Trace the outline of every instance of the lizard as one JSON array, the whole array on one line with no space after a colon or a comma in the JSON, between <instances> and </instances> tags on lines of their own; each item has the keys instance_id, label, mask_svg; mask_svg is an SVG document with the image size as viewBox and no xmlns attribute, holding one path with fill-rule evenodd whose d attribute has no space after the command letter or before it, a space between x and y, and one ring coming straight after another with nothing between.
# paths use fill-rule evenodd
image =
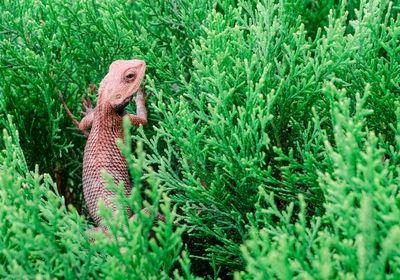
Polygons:
<instances>
[{"instance_id":1,"label":"lizard","mask_svg":"<svg viewBox=\"0 0 400 280\"><path fill-rule=\"evenodd\" d=\"M124 195L129 196L132 189L126 160L117 146L116 140L124 137L122 120L124 116L128 116L131 123L136 126L147 125L147 111L145 105L144 87L139 88L145 76L146 64L143 60L133 59L135 60L116 60L110 65L108 74L103 79L100 84L96 107L92 108L90 97L88 101L82 100L85 109L84 116L80 122L75 120L63 99L61 92L59 95L64 108L73 122L88 138L84 152L82 176L84 199L90 214L97 226L92 231L102 230L106 233L108 229L101 224L102 219L98 214L98 202L101 198L107 206L111 206L114 212L116 208L114 203L109 200L116 194L105 188L106 182L101 173L103 169L111 174L116 185L122 181L124 185ZM132 99L136 102L136 115L128 113L125 109ZM127 209L128 218L134 217L131 209ZM156 219L164 221L164 216L158 213ZM90 86L90 91L94 93L95 87ZM141 210L149 214L148 208ZM91 127L90 133L87 131Z\"/></svg>"}]
</instances>

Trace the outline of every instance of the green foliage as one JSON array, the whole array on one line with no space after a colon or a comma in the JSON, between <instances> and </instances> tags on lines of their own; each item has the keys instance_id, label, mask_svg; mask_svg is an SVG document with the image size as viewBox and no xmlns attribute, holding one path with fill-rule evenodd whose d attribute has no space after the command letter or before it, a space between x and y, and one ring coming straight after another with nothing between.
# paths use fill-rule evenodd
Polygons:
<instances>
[{"instance_id":1,"label":"green foliage","mask_svg":"<svg viewBox=\"0 0 400 280\"><path fill-rule=\"evenodd\" d=\"M5 148L1 153L0 182L1 187L0 194L0 215L1 219L0 226L0 258L1 264L0 277L21 278L27 278L35 274L50 277L62 277L69 278L75 276L85 278L97 276L102 260L91 250L87 250L83 247L89 247L89 242L82 237L83 218L78 215L75 210L67 211L64 201L55 192L55 185L49 175L40 175L37 169L33 172L29 172L23 153L19 145L18 133L9 118L7 122L9 126L8 132L4 130L3 141Z\"/></svg>"},{"instance_id":2,"label":"green foliage","mask_svg":"<svg viewBox=\"0 0 400 280\"><path fill-rule=\"evenodd\" d=\"M142 204L150 209L151 217L139 211L135 220L131 224L120 209L114 218L111 213L103 204L100 208L100 215L105 219L104 224L110 228L111 239L103 234L97 234L95 244L89 243L89 236L85 232L87 225L72 206L68 212L64 201L58 194L55 185L48 174L40 175L37 167L35 172L29 172L23 153L20 147L18 133L10 118L8 118L8 131L4 131L3 141L6 147L0 155L0 218L0 258L1 264L0 277L21 278L42 277L48 279L52 278L79 279L101 278L124 279L132 277L136 279L168 279L170 275L183 280L178 268L182 271L185 279L195 279L190 273L190 263L185 252L181 255L182 242L181 237L184 227L175 230L175 209L171 209L169 199L165 197L161 204L160 199L162 193L151 169L146 166L149 176L142 175L145 154L142 152L141 145L138 145L138 159L131 154L129 142L120 145L128 160L135 187L130 197L125 197L121 189L115 186L109 186L117 192L115 201L121 210L129 206L136 210L141 208L140 182L147 182L151 188L145 192L150 201ZM153 220L158 211L166 217L166 223L159 222L156 226ZM126 126L128 132L125 139L130 139L129 126ZM149 238L152 230L155 234L156 242L154 238Z\"/></svg>"},{"instance_id":3,"label":"green foliage","mask_svg":"<svg viewBox=\"0 0 400 280\"><path fill-rule=\"evenodd\" d=\"M400 250L399 236L400 116L400 3L396 1L271 0L255 1L234 0L40 1L19 1L3 0L0 21L0 126L10 131L4 135L0 193L2 248L0 252L1 274L25 275L52 273L48 277L131 277L146 278L190 277L262 279L398 278ZM61 91L73 113L79 115L79 98L87 95L89 84L98 84L114 59L143 58L147 64L147 87L153 94L146 104L149 111L149 124L144 128L134 129L132 139L138 141L135 157L129 133L120 146L128 161L134 185L132 196L124 199L120 186L108 186L119 194L115 201L122 206L115 217L103 206L101 212L112 231L115 242L99 235L94 247L82 236L87 226L77 213L86 213L82 206L81 171L84 138L76 133L62 107L57 95ZM153 215L159 210L167 216L166 224L156 222L139 210L149 205ZM138 216L129 224L123 209L128 204ZM159 243L148 237L153 229ZM9 122L7 115L12 115L15 126ZM69 204L74 205L77 210L65 208ZM134 113L134 104L127 109Z\"/></svg>"},{"instance_id":4,"label":"green foliage","mask_svg":"<svg viewBox=\"0 0 400 280\"><path fill-rule=\"evenodd\" d=\"M254 215L248 215L251 226L249 239L241 249L248 262L247 273L241 275L249 279L275 276L284 279L296 277L303 279L319 278L324 279L397 279L399 275L400 238L398 195L398 166L394 170L389 168L390 160L385 159L385 152L374 133L368 131L366 119L373 111L364 108L371 97L368 87L362 97L356 95L356 105L352 114L350 98L346 98L344 90L340 91L329 84L324 90L331 102L332 124L334 128L334 142L332 143L325 137L325 147L334 171L330 173L318 173L319 180L326 199L324 204L325 214L320 217L313 217L308 220L304 198L300 197L300 211L296 216L291 203L285 211L279 211L272 196L260 188L261 196ZM297 220L294 224L289 222L294 218ZM264 204L270 206L265 209ZM331 145L335 143L335 148Z\"/></svg>"}]
</instances>

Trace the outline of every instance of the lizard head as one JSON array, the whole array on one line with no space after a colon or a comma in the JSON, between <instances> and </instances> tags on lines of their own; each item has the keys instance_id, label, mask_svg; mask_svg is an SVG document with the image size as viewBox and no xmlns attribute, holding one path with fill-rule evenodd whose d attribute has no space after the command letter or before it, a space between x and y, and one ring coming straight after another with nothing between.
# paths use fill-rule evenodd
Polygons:
<instances>
[{"instance_id":1,"label":"lizard head","mask_svg":"<svg viewBox=\"0 0 400 280\"><path fill-rule=\"evenodd\" d=\"M135 94L138 90L145 75L146 65L145 61L141 60L116 60L110 65L108 74L104 78L100 84L100 91L102 96L103 102L110 104L118 113L122 113L124 109L130 102Z\"/></svg>"}]
</instances>

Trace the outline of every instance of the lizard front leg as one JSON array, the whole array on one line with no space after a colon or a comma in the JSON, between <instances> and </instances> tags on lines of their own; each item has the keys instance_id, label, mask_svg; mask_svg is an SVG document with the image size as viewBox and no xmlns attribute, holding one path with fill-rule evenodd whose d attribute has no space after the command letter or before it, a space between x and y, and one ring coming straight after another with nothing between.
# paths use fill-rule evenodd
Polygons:
<instances>
[{"instance_id":1,"label":"lizard front leg","mask_svg":"<svg viewBox=\"0 0 400 280\"><path fill-rule=\"evenodd\" d=\"M79 130L80 130L87 136L90 134L86 131L92 126L94 116L94 112L93 111L89 113L79 122L78 126Z\"/></svg>"},{"instance_id":2,"label":"lizard front leg","mask_svg":"<svg viewBox=\"0 0 400 280\"><path fill-rule=\"evenodd\" d=\"M83 132L85 136L89 137L89 132L86 130L91 127L93 120L94 112L93 114L94 110L92 107L91 102L91 100L89 96L88 101L86 101L81 98L82 101L85 108L85 112L80 113L85 117L79 122L77 121L67 106L65 102L61 93L62 92L59 92L59 96L61 100L63 106L67 114L70 118L77 128ZM96 86L89 85L90 92L92 93L96 90Z\"/></svg>"},{"instance_id":3,"label":"lizard front leg","mask_svg":"<svg viewBox=\"0 0 400 280\"><path fill-rule=\"evenodd\" d=\"M81 99L83 103L85 109L86 110L81 112L81 115L84 116L82 120L80 122L78 127L81 131L85 133L85 130L87 133L87 129L88 129L92 126L94 115L95 107L93 110L91 102L91 100L90 96L86 102L82 97Z\"/></svg>"},{"instance_id":4,"label":"lizard front leg","mask_svg":"<svg viewBox=\"0 0 400 280\"><path fill-rule=\"evenodd\" d=\"M136 115L135 115L128 113L127 114L129 118L132 125L139 126L141 123L143 126L147 125L147 110L145 106L144 85L143 87L139 89L135 98L134 98L136 105ZM148 97L148 96L149 95L145 96Z\"/></svg>"}]
</instances>

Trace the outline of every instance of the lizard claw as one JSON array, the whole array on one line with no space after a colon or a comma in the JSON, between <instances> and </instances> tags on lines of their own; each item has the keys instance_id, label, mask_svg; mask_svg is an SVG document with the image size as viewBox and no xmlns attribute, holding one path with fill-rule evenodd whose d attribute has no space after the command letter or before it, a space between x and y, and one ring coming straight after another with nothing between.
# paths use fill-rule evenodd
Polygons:
<instances>
[{"instance_id":1,"label":"lizard claw","mask_svg":"<svg viewBox=\"0 0 400 280\"><path fill-rule=\"evenodd\" d=\"M85 108L89 107L89 105L87 101L85 101L82 97L80 98Z\"/></svg>"},{"instance_id":2,"label":"lizard claw","mask_svg":"<svg viewBox=\"0 0 400 280\"><path fill-rule=\"evenodd\" d=\"M92 101L90 97L87 97L87 101L82 98L80 98L83 103L84 106L86 110L89 109L93 108L92 107L91 101Z\"/></svg>"},{"instance_id":3,"label":"lizard claw","mask_svg":"<svg viewBox=\"0 0 400 280\"><path fill-rule=\"evenodd\" d=\"M93 109L92 106L91 102L91 98L89 96L86 101L82 98L80 98L83 104L83 106L85 110L83 111L81 111L81 115L84 116L88 115Z\"/></svg>"},{"instance_id":4,"label":"lizard claw","mask_svg":"<svg viewBox=\"0 0 400 280\"><path fill-rule=\"evenodd\" d=\"M153 94L151 93L153 92L148 92L146 96L145 95L145 99L146 99Z\"/></svg>"},{"instance_id":5,"label":"lizard claw","mask_svg":"<svg viewBox=\"0 0 400 280\"><path fill-rule=\"evenodd\" d=\"M86 99L80 98L83 104L85 111L81 111L81 116L85 116L87 115L93 110L92 105L92 100L90 96L88 95ZM90 84L89 87L90 94L93 94L94 90L95 92L96 86L94 85Z\"/></svg>"},{"instance_id":6,"label":"lizard claw","mask_svg":"<svg viewBox=\"0 0 400 280\"><path fill-rule=\"evenodd\" d=\"M64 108L67 114L78 129L79 129L79 122L75 119L74 118L74 117L67 106L65 102L61 93L60 91L59 93L59 97L61 100L62 105ZM89 134L86 130L82 130L82 131L87 137Z\"/></svg>"},{"instance_id":7,"label":"lizard claw","mask_svg":"<svg viewBox=\"0 0 400 280\"><path fill-rule=\"evenodd\" d=\"M96 85L89 84L89 89L91 94L93 94L96 89Z\"/></svg>"},{"instance_id":8,"label":"lizard claw","mask_svg":"<svg viewBox=\"0 0 400 280\"><path fill-rule=\"evenodd\" d=\"M146 91L145 87L147 82L146 80L143 85L139 90L144 96L145 100L146 99L152 94L152 92L148 92L146 95Z\"/></svg>"}]
</instances>

